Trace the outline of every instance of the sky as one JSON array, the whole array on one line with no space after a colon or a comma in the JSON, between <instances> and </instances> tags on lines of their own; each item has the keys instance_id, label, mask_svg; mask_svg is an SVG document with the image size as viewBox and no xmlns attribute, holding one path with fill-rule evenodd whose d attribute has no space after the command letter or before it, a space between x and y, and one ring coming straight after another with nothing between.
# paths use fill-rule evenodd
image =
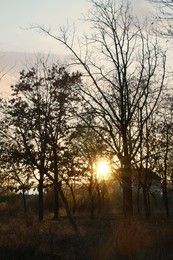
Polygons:
<instances>
[{"instance_id":1,"label":"sky","mask_svg":"<svg viewBox=\"0 0 173 260\"><path fill-rule=\"evenodd\" d=\"M0 26L1 36L0 43L1 51L31 52L37 52L46 51L50 49L51 45L37 32L33 30L25 30L34 24L44 25L47 27L51 26L55 27L64 24L69 20L69 22L77 20L77 17L79 17L81 12L85 12L87 8L87 4L85 0L47 0L7 0L0 0Z\"/></svg>"},{"instance_id":2,"label":"sky","mask_svg":"<svg viewBox=\"0 0 173 260\"><path fill-rule=\"evenodd\" d=\"M3 90L16 81L16 75L22 67L26 60L38 53L62 55L62 51L56 41L38 32L38 30L29 29L31 26L36 24L50 28L58 32L59 25L61 26L74 23L78 31L87 33L87 28L84 22L79 18L82 18L82 14L86 13L90 6L91 6L87 0L0 0L0 53L0 71L4 69L9 71L0 83L0 91ZM150 7L146 0L130 0L132 6L138 15L146 15Z\"/></svg>"}]
</instances>

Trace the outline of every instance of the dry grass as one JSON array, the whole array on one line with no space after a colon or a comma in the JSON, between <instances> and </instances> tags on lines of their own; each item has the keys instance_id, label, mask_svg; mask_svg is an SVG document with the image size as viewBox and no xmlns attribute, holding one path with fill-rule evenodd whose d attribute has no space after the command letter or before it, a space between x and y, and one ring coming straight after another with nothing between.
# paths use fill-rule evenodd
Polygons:
<instances>
[{"instance_id":1,"label":"dry grass","mask_svg":"<svg viewBox=\"0 0 173 260\"><path fill-rule=\"evenodd\" d=\"M49 214L43 223L39 223L36 216L32 214L26 220L21 216L14 214L11 216L5 205L2 204L0 222L0 260L11 260L30 259L34 260L38 259L85 260L156 260L169 260L173 259L173 220L158 220L153 219L148 221L135 218L129 220L125 220L121 217L115 215L109 216L100 216L92 222L88 222L88 217L78 217L77 221L83 234L82 238L76 237L66 217L62 217L57 221L52 221Z\"/></svg>"}]
</instances>

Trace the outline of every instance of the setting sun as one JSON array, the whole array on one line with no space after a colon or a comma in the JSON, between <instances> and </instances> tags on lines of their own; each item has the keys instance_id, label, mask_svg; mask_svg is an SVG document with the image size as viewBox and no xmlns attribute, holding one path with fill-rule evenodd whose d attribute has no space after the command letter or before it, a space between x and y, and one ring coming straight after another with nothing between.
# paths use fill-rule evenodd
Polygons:
<instances>
[{"instance_id":1,"label":"setting sun","mask_svg":"<svg viewBox=\"0 0 173 260\"><path fill-rule=\"evenodd\" d=\"M98 178L103 179L108 179L108 176L110 172L110 164L108 160L104 159L105 160L99 160L96 165L96 173Z\"/></svg>"}]
</instances>

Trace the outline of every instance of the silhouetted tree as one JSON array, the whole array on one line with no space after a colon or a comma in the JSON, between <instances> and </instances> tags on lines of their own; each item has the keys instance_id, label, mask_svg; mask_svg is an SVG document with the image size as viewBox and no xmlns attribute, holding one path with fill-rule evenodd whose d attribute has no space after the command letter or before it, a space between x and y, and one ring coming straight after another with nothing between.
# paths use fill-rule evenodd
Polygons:
<instances>
[{"instance_id":1,"label":"silhouetted tree","mask_svg":"<svg viewBox=\"0 0 173 260\"><path fill-rule=\"evenodd\" d=\"M17 193L21 193L22 194L23 206L25 217L27 217L27 211L26 192L32 191L31 190L33 187L34 189L34 184L36 181L32 173L32 169L31 168L26 166L27 165L19 165L18 163L14 163L13 165L12 161L4 162L2 159L1 161L1 167L0 171L1 177L3 174L3 187L7 190L13 191Z\"/></svg>"},{"instance_id":2,"label":"silhouetted tree","mask_svg":"<svg viewBox=\"0 0 173 260\"><path fill-rule=\"evenodd\" d=\"M155 8L155 11L157 11L153 14L154 18L152 22L153 28L155 32L159 33L163 36L170 37L172 38L173 34L173 4L172 0L147 0L152 3Z\"/></svg>"},{"instance_id":3,"label":"silhouetted tree","mask_svg":"<svg viewBox=\"0 0 173 260\"><path fill-rule=\"evenodd\" d=\"M44 181L45 175L49 175L55 186L55 203L56 203L54 212L55 218L57 218L58 198L59 181L58 177L59 159L63 155L64 143L69 130L67 126L70 122L77 97L76 87L80 80L80 76L79 72L70 74L64 67L58 67L56 64L49 67L41 60L36 66L26 71L24 69L20 74L20 78L18 83L14 86L12 86L12 98L3 102L3 117L1 120L2 129L1 134L1 140L8 146L9 152L14 161L16 160L20 161L20 163L32 166L36 175L38 176L39 206L39 219L43 220L43 197Z\"/></svg>"},{"instance_id":4,"label":"silhouetted tree","mask_svg":"<svg viewBox=\"0 0 173 260\"><path fill-rule=\"evenodd\" d=\"M72 145L75 147L76 151L76 158L78 166L79 172L77 173L81 174L81 178L83 178L83 182L85 182L85 187L87 184L88 194L89 192L89 197L90 203L89 201L90 213L90 219L93 220L94 218L95 204L96 198L95 194L98 189L96 188L98 187L97 182L97 176L95 166L96 162L98 158L104 156L106 152L106 146L102 141L102 140L98 134L92 129L92 125L95 125L94 120L92 117L91 113L88 114L84 116L83 114L82 120L78 126L77 125L76 131L72 133L71 140ZM99 207L100 200L97 206Z\"/></svg>"},{"instance_id":5,"label":"silhouetted tree","mask_svg":"<svg viewBox=\"0 0 173 260\"><path fill-rule=\"evenodd\" d=\"M157 38L153 42L146 31L142 29L137 18L133 16L129 5L125 6L118 6L113 0L105 1L99 1L91 0L92 7L84 21L91 23L91 35L85 36L85 42L75 46L75 35L73 35L73 42L68 36L68 29L61 29L61 36L57 36L44 28L40 27L42 31L54 39L66 46L73 56L77 64L80 65L84 75L87 75L87 83L81 86L81 94L86 103L94 112L97 117L96 125L92 128L98 133L103 130L100 134L102 141L108 144L114 155L118 157L122 169L123 169L121 177L123 186L123 205L124 213L127 217L133 214L132 191L131 175L132 161L136 155L140 147L142 140L144 127L148 119L154 111L162 90L165 73L165 56L158 44ZM146 106L148 106L148 115L145 114Z\"/></svg>"},{"instance_id":6,"label":"silhouetted tree","mask_svg":"<svg viewBox=\"0 0 173 260\"><path fill-rule=\"evenodd\" d=\"M173 119L172 109L173 103L173 98L171 94L167 94L164 99L158 113L159 118L158 122L155 127L157 128L156 141L155 153L157 156L156 165L156 169L159 174L161 178L162 186L163 199L166 215L168 218L170 214L169 203L168 195L171 188L171 183L170 185L173 166L172 159L172 153L173 141L172 137L173 131L172 125Z\"/></svg>"}]
</instances>

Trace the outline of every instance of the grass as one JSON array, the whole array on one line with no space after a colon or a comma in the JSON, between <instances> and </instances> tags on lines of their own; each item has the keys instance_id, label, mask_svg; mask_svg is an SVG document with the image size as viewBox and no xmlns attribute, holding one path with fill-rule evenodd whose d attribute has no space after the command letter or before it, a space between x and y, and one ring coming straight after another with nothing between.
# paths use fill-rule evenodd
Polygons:
<instances>
[{"instance_id":1,"label":"grass","mask_svg":"<svg viewBox=\"0 0 173 260\"><path fill-rule=\"evenodd\" d=\"M141 217L134 217L128 220L123 218L121 212L106 212L96 218L91 222L88 215L84 212L80 212L76 217L76 221L78 224L83 237L77 237L70 225L65 213L61 210L61 216L58 221L53 221L53 215L49 211L45 212L45 219L42 223L38 222L36 212L33 210L29 213L27 218L24 218L20 205L13 202L0 202L0 260L37 260L41 259L80 260L173 260L173 216L168 219L164 218L161 214L154 215L148 220Z\"/></svg>"},{"instance_id":2,"label":"grass","mask_svg":"<svg viewBox=\"0 0 173 260\"><path fill-rule=\"evenodd\" d=\"M81 238L76 237L67 220L67 218L63 217L58 221L46 220L42 223L38 223L35 217L28 218L27 220L15 216L4 219L0 221L0 260L41 259L67 259L71 260L75 259L84 260L111 260L115 259L120 260L132 259L137 260L169 260L173 259L173 219L168 221L162 219L158 220L154 219L147 221L141 219L133 218L127 221L122 218L118 218L114 216L101 217L97 218L92 222L88 222L86 218L83 217L78 219L78 222L83 235Z\"/></svg>"}]
</instances>

